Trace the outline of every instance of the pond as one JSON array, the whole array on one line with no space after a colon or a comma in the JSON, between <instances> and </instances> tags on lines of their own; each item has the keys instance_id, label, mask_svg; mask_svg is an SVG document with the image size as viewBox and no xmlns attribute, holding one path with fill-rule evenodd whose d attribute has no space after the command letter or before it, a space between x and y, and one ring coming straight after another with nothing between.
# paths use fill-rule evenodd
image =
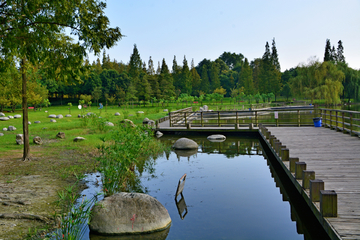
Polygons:
<instances>
[{"instance_id":1,"label":"pond","mask_svg":"<svg viewBox=\"0 0 360 240\"><path fill-rule=\"evenodd\" d=\"M309 232L298 218L295 209L289 204L289 198L269 161L264 158L261 145L258 139L248 138L228 137L225 142L211 142L204 137L187 136L199 143L199 148L194 151L173 151L155 159L150 159L152 163L144 165L152 166L151 170L141 169L140 177L142 188L148 194L158 199L168 211L172 220L171 227L161 234L144 236L103 237L89 236L88 230L83 239L169 239L274 239L278 240L285 239L317 239L302 235ZM185 187L182 195L175 200L175 194L179 179L186 173ZM180 136L164 137L160 139L168 144L174 143Z\"/></svg>"}]
</instances>

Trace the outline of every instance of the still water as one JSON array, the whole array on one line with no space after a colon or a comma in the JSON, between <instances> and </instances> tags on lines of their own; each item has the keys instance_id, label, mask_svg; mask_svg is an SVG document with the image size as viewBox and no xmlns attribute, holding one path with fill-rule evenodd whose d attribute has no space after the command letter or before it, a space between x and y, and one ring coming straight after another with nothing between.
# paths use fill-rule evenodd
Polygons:
<instances>
[{"instance_id":1,"label":"still water","mask_svg":"<svg viewBox=\"0 0 360 240\"><path fill-rule=\"evenodd\" d=\"M286 201L288 198L285 191L276 186L282 186L271 165L262 155L262 149L258 139L240 138L229 138L224 142L211 142L204 137L187 136L199 143L199 149L192 151L171 151L158 158L148 160L149 162L138 168L142 189L148 194L158 199L167 209L172 220L171 227L160 234L112 237L89 236L88 228L82 239L104 240L137 239L253 239L259 240L264 239L311 239L301 234L303 231L301 222L296 220L296 214L293 207ZM175 198L175 194L179 179L187 173L183 195ZM92 189L93 181L100 178L99 174L88 175L90 193L101 189ZM180 136L164 137L160 140L172 145Z\"/></svg>"},{"instance_id":2,"label":"still water","mask_svg":"<svg viewBox=\"0 0 360 240\"><path fill-rule=\"evenodd\" d=\"M282 200L283 198L272 177L266 160L262 155L260 144L257 139L229 139L221 143L213 143L204 138L188 137L193 139L200 145L199 150L188 154L184 152L172 152L166 157L156 159L155 172L151 176L144 173L141 178L142 183L150 195L157 198L167 209L173 221L166 239L297 239L305 239L302 235L297 234L296 223L291 221L289 203ZM178 195L178 201L185 201L187 208L183 209L176 202L174 197L179 179L186 172L187 176L182 200ZM178 138L169 138L162 141L174 142Z\"/></svg>"}]
</instances>

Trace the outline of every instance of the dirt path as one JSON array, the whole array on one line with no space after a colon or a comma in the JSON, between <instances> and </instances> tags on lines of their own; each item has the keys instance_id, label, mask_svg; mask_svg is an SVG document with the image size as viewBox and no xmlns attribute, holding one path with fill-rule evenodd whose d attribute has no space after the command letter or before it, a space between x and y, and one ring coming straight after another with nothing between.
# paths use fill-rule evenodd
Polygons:
<instances>
[{"instance_id":1,"label":"dirt path","mask_svg":"<svg viewBox=\"0 0 360 240\"><path fill-rule=\"evenodd\" d=\"M68 186L76 182L75 173L78 175L86 171L91 171L90 168L94 166L94 158L92 154L80 154L72 150L55 151L47 146L38 146L31 149L33 160L25 162L21 160L22 152L14 152L8 153L4 156L0 153L0 240L15 239L27 239L30 231L32 235L39 230L44 229L45 230L54 227L53 215L56 209L55 201L58 200L58 191L63 190L65 186ZM51 151L51 156L48 152Z\"/></svg>"}]
</instances>

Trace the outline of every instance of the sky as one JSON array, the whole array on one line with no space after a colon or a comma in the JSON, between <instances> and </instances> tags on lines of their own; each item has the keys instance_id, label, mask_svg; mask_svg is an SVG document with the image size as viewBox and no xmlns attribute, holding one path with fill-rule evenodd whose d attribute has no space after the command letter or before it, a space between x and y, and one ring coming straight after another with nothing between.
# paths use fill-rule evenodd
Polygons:
<instances>
[{"instance_id":1,"label":"sky","mask_svg":"<svg viewBox=\"0 0 360 240\"><path fill-rule=\"evenodd\" d=\"M156 66L164 58L170 69L175 55L178 65L182 64L185 55L189 64L194 60L195 66L205 58L214 61L224 52L241 53L250 61L263 56L266 42L271 45L273 38L275 40L281 67L281 71L307 63L309 59L315 57L323 61L326 39L330 39L331 44L337 48L339 39L343 42L345 59L349 66L355 69L360 69L360 0L354 0L255 0L249 1L234 0L107 0L106 16L110 19L110 27L119 27L124 36L113 48L105 50L112 60L115 59L119 62L128 63L135 44L136 44L142 60L148 63L150 55ZM88 58L91 62L98 58L90 54Z\"/></svg>"}]
</instances>

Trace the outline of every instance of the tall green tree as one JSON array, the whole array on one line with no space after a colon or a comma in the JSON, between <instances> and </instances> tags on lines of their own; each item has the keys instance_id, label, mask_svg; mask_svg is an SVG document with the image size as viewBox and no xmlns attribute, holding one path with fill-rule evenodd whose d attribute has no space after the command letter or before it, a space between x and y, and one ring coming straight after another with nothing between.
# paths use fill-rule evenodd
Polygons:
<instances>
[{"instance_id":1,"label":"tall green tree","mask_svg":"<svg viewBox=\"0 0 360 240\"><path fill-rule=\"evenodd\" d=\"M184 57L183 64L181 72L181 83L180 90L181 88L181 93L185 93L189 95L192 93L192 85L190 71L186 57L185 55Z\"/></svg>"},{"instance_id":2,"label":"tall green tree","mask_svg":"<svg viewBox=\"0 0 360 240\"><path fill-rule=\"evenodd\" d=\"M6 69L12 62L17 61L20 63L20 70L22 77L22 95L23 125L24 145L23 160L30 159L27 102L27 61L35 65L42 61L44 64L44 69L48 75L60 80L67 81L74 79L79 80L80 70L83 65L83 59L87 54L87 50L94 51L96 55L105 47L110 48L122 37L119 28L109 28L109 20L104 14L106 3L96 0L79 0L69 1L65 0L49 1L30 0L24 1L10 0L0 2L0 37L0 70ZM72 39L66 35L66 30L76 37L77 41Z\"/></svg>"},{"instance_id":3,"label":"tall green tree","mask_svg":"<svg viewBox=\"0 0 360 240\"><path fill-rule=\"evenodd\" d=\"M337 54L336 53L337 57L337 62L340 62L345 63L344 50L344 48L341 40L338 41Z\"/></svg>"},{"instance_id":4,"label":"tall green tree","mask_svg":"<svg viewBox=\"0 0 360 240\"><path fill-rule=\"evenodd\" d=\"M245 58L244 64L239 75L239 78L237 88L245 87L244 88L244 93L247 95L253 95L255 92L253 81L253 77L252 70L250 66L247 58Z\"/></svg>"},{"instance_id":5,"label":"tall green tree","mask_svg":"<svg viewBox=\"0 0 360 240\"><path fill-rule=\"evenodd\" d=\"M192 95L195 96L195 95L199 96L201 88L201 80L200 76L196 70L195 67L194 63L194 59L192 59L190 73L191 77L192 89Z\"/></svg>"},{"instance_id":6,"label":"tall green tree","mask_svg":"<svg viewBox=\"0 0 360 240\"><path fill-rule=\"evenodd\" d=\"M326 39L325 51L324 56L324 61L332 61L332 51L331 46L330 39Z\"/></svg>"},{"instance_id":7,"label":"tall green tree","mask_svg":"<svg viewBox=\"0 0 360 240\"><path fill-rule=\"evenodd\" d=\"M162 61L161 70L159 78L160 88L161 98L168 100L172 97L175 96L175 88L173 84L173 80L167 65L164 58Z\"/></svg>"},{"instance_id":8,"label":"tall green tree","mask_svg":"<svg viewBox=\"0 0 360 240\"><path fill-rule=\"evenodd\" d=\"M142 60L141 60L139 52L137 48L136 44L134 44L133 52L130 57L129 68L129 72L128 70L130 77L134 78L132 79L139 78L140 73L142 70Z\"/></svg>"},{"instance_id":9,"label":"tall green tree","mask_svg":"<svg viewBox=\"0 0 360 240\"><path fill-rule=\"evenodd\" d=\"M210 90L212 93L215 89L220 88L221 84L220 85L219 70L219 66L216 62L212 62L210 70L210 76L209 74L210 82Z\"/></svg>"},{"instance_id":10,"label":"tall green tree","mask_svg":"<svg viewBox=\"0 0 360 240\"><path fill-rule=\"evenodd\" d=\"M272 43L271 55L270 60L271 58L271 64L274 65L276 70L280 71L281 69L279 61L278 56L275 40L275 38L273 38Z\"/></svg>"}]
</instances>

